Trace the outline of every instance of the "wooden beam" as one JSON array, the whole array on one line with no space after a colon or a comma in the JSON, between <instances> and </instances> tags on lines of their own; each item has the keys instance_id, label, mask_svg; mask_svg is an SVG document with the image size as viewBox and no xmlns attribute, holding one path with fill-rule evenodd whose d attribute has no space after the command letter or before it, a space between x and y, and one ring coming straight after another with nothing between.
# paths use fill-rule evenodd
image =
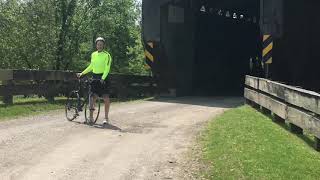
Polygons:
<instances>
[{"instance_id":1,"label":"wooden beam","mask_svg":"<svg viewBox=\"0 0 320 180\"><path fill-rule=\"evenodd\" d=\"M244 95L247 100L257 103L262 109L267 109L271 111L273 115L275 121L279 121L283 123L286 119L290 123L290 127L292 132L297 134L301 134L305 131L312 133L315 137L315 149L320 151L320 94L310 91L299 88L294 87L275 82L266 79L258 78L258 85L256 85L257 80L247 75L246 80L246 86L257 90L246 88Z\"/></svg>"},{"instance_id":2,"label":"wooden beam","mask_svg":"<svg viewBox=\"0 0 320 180\"><path fill-rule=\"evenodd\" d=\"M22 81L27 80L68 80L73 80L77 79L76 74L77 73L72 72L54 71L45 71L27 70L14 70L13 72L13 76L14 80Z\"/></svg>"},{"instance_id":3,"label":"wooden beam","mask_svg":"<svg viewBox=\"0 0 320 180\"><path fill-rule=\"evenodd\" d=\"M266 93L276 97L280 99L285 100L285 89L286 89L282 84L278 83L265 79L260 78L259 81L259 90Z\"/></svg>"},{"instance_id":4,"label":"wooden beam","mask_svg":"<svg viewBox=\"0 0 320 180\"><path fill-rule=\"evenodd\" d=\"M4 81L13 80L13 71L11 70L4 70L0 69L0 81Z\"/></svg>"},{"instance_id":5,"label":"wooden beam","mask_svg":"<svg viewBox=\"0 0 320 180\"><path fill-rule=\"evenodd\" d=\"M288 121L293 124L301 128L310 132L317 137L320 138L320 119L319 119L311 114L308 113L300 110L298 110L292 107L288 107L287 118Z\"/></svg>"},{"instance_id":6,"label":"wooden beam","mask_svg":"<svg viewBox=\"0 0 320 180\"><path fill-rule=\"evenodd\" d=\"M244 96L245 98L249 100L258 104L259 104L259 93L253 90L246 88L245 87Z\"/></svg>"},{"instance_id":7,"label":"wooden beam","mask_svg":"<svg viewBox=\"0 0 320 180\"><path fill-rule=\"evenodd\" d=\"M285 91L285 101L290 104L297 106L306 110L309 111L313 112L319 115L320 115L320 94L314 92L301 89L297 88L287 88Z\"/></svg>"},{"instance_id":8,"label":"wooden beam","mask_svg":"<svg viewBox=\"0 0 320 180\"><path fill-rule=\"evenodd\" d=\"M248 76L247 74L245 81L245 85L246 85L255 89L258 89L259 87L259 78L254 77L252 76Z\"/></svg>"},{"instance_id":9,"label":"wooden beam","mask_svg":"<svg viewBox=\"0 0 320 180\"><path fill-rule=\"evenodd\" d=\"M259 104L265 108L270 110L272 112L278 116L284 119L288 118L287 117L287 106L286 104L276 100L270 97L263 94L259 94Z\"/></svg>"},{"instance_id":10,"label":"wooden beam","mask_svg":"<svg viewBox=\"0 0 320 180\"><path fill-rule=\"evenodd\" d=\"M306 110L317 114L320 115L320 94L310 91L290 86L275 82L265 79L259 79L259 90L267 94L271 95L280 99L289 104L302 108Z\"/></svg>"},{"instance_id":11,"label":"wooden beam","mask_svg":"<svg viewBox=\"0 0 320 180\"><path fill-rule=\"evenodd\" d=\"M64 94L71 90L74 86L72 82L77 79L75 72L55 71L22 70L0 70L0 80L4 81L0 86L0 96L4 96L9 98L3 98L6 100L14 95L28 95L35 94L48 97L52 99L55 95L60 94ZM124 96L131 95L133 96L148 93L154 94L157 86L153 77L147 76L139 76L116 74L112 74L109 76L111 83L111 91L114 93L121 94ZM11 81L11 84L5 83Z\"/></svg>"},{"instance_id":12,"label":"wooden beam","mask_svg":"<svg viewBox=\"0 0 320 180\"><path fill-rule=\"evenodd\" d=\"M63 93L66 88L63 83L60 82L55 85L51 85L47 83L43 84L31 84L17 85L13 84L9 86L7 85L1 85L0 88L0 96L11 95L29 95L33 94L44 95L50 93L54 94L59 93Z\"/></svg>"}]
</instances>

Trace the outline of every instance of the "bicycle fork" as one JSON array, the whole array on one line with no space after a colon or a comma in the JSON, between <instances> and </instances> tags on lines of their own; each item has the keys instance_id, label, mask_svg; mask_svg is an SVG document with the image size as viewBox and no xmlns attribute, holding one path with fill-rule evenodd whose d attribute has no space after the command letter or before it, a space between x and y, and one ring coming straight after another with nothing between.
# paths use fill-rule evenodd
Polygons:
<instances>
[{"instance_id":1,"label":"bicycle fork","mask_svg":"<svg viewBox=\"0 0 320 180\"><path fill-rule=\"evenodd\" d=\"M89 94L89 99L88 97L89 105L89 112L90 110L89 116L91 122L93 119L94 104L94 99L93 101L94 96L93 98L92 94Z\"/></svg>"}]
</instances>

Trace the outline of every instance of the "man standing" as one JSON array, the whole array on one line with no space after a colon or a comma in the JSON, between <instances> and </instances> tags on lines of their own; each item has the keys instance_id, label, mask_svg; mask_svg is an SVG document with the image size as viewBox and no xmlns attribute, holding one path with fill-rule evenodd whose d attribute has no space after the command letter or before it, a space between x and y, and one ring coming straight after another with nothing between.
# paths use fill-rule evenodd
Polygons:
<instances>
[{"instance_id":1,"label":"man standing","mask_svg":"<svg viewBox=\"0 0 320 180\"><path fill-rule=\"evenodd\" d=\"M108 77L110 71L112 59L110 54L106 51L104 50L106 43L103 37L98 37L95 42L97 51L93 52L91 55L91 62L90 64L82 73L78 74L78 78L90 72L93 72L93 79L100 80L100 82L99 83L92 86L92 92L100 96L103 96L105 104L105 118L103 122L103 124L105 124L109 122L109 116L110 100L109 95L110 83ZM95 97L93 101L95 105Z\"/></svg>"}]
</instances>

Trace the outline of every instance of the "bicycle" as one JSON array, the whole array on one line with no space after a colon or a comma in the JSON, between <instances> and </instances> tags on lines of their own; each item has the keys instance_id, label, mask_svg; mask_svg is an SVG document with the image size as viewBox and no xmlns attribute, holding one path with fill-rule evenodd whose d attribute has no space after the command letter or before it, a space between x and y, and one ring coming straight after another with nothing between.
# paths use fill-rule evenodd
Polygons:
<instances>
[{"instance_id":1,"label":"bicycle","mask_svg":"<svg viewBox=\"0 0 320 180\"><path fill-rule=\"evenodd\" d=\"M100 112L100 108L101 100L98 96L92 92L92 84L98 81L100 81L90 78L85 80L78 79L77 88L69 93L65 107L65 113L67 120L71 121L75 120L80 114L78 113L83 111L83 107L85 106L85 123L89 125L94 125L98 119ZM82 90L82 82L84 82L85 86L86 88L87 86L88 91L85 97L81 97L80 93ZM95 98L96 103L94 105L93 102L93 98Z\"/></svg>"}]
</instances>

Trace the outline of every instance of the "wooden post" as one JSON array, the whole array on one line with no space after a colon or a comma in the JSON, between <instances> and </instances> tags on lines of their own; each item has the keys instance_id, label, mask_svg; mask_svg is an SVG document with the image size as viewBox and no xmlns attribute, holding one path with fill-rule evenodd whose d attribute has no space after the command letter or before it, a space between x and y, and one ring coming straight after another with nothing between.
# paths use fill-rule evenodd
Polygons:
<instances>
[{"instance_id":1,"label":"wooden post","mask_svg":"<svg viewBox=\"0 0 320 180\"><path fill-rule=\"evenodd\" d=\"M48 95L45 97L46 99L49 103L53 103L54 101L54 96L50 95Z\"/></svg>"},{"instance_id":2,"label":"wooden post","mask_svg":"<svg viewBox=\"0 0 320 180\"><path fill-rule=\"evenodd\" d=\"M273 121L275 122L284 124L285 123L285 119L284 119L273 113Z\"/></svg>"},{"instance_id":3,"label":"wooden post","mask_svg":"<svg viewBox=\"0 0 320 180\"><path fill-rule=\"evenodd\" d=\"M260 105L253 101L252 100L251 106L257 110L260 108Z\"/></svg>"},{"instance_id":4,"label":"wooden post","mask_svg":"<svg viewBox=\"0 0 320 180\"><path fill-rule=\"evenodd\" d=\"M11 91L7 89L10 88L13 84L13 71L11 70L0 70L0 81L2 81L2 85L6 88L5 89L2 95L3 95L3 100L4 104L8 105L13 104L13 97L11 93L9 92Z\"/></svg>"},{"instance_id":5,"label":"wooden post","mask_svg":"<svg viewBox=\"0 0 320 180\"><path fill-rule=\"evenodd\" d=\"M56 93L56 89L58 88L57 85L56 81L47 81L45 86L47 89L45 95L46 100L50 103L53 103L55 99L54 100Z\"/></svg>"},{"instance_id":6,"label":"wooden post","mask_svg":"<svg viewBox=\"0 0 320 180\"><path fill-rule=\"evenodd\" d=\"M301 134L299 135L303 134L303 129L299 127L294 124L290 123L290 127L291 131L292 132L296 134Z\"/></svg>"},{"instance_id":7,"label":"wooden post","mask_svg":"<svg viewBox=\"0 0 320 180\"><path fill-rule=\"evenodd\" d=\"M245 99L245 104L251 106L252 106L252 102L248 99Z\"/></svg>"},{"instance_id":8,"label":"wooden post","mask_svg":"<svg viewBox=\"0 0 320 180\"><path fill-rule=\"evenodd\" d=\"M12 89L13 83L13 81L2 81L2 83L6 88L6 92L3 97L3 101L5 105L12 105L13 103L13 95L9 93L11 91L8 89Z\"/></svg>"},{"instance_id":9,"label":"wooden post","mask_svg":"<svg viewBox=\"0 0 320 180\"><path fill-rule=\"evenodd\" d=\"M268 109L262 106L260 106L260 110L263 114L267 115L271 115L271 111Z\"/></svg>"},{"instance_id":10,"label":"wooden post","mask_svg":"<svg viewBox=\"0 0 320 180\"><path fill-rule=\"evenodd\" d=\"M13 103L13 96L11 95L7 95L3 97L3 101L5 105L12 105Z\"/></svg>"},{"instance_id":11,"label":"wooden post","mask_svg":"<svg viewBox=\"0 0 320 180\"><path fill-rule=\"evenodd\" d=\"M265 77L267 80L270 76L269 68L270 64L266 64L264 65L265 67Z\"/></svg>"},{"instance_id":12,"label":"wooden post","mask_svg":"<svg viewBox=\"0 0 320 180\"><path fill-rule=\"evenodd\" d=\"M317 137L315 137L315 150L320 151L320 139Z\"/></svg>"}]
</instances>

